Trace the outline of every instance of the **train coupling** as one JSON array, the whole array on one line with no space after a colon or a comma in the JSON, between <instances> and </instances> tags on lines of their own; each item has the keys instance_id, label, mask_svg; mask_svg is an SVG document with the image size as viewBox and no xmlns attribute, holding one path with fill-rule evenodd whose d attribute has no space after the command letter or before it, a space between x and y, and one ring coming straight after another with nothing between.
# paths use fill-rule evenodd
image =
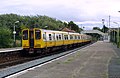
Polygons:
<instances>
[{"instance_id":1,"label":"train coupling","mask_svg":"<svg viewBox=\"0 0 120 78\"><path fill-rule=\"evenodd\" d=\"M34 53L34 48L30 48L29 51L30 54Z\"/></svg>"}]
</instances>

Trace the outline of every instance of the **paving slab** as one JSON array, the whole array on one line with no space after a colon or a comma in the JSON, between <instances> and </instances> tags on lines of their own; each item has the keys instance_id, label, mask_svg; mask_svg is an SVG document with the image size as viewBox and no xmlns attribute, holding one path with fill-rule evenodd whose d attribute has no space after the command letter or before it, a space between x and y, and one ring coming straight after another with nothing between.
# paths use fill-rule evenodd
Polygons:
<instances>
[{"instance_id":1,"label":"paving slab","mask_svg":"<svg viewBox=\"0 0 120 78\"><path fill-rule=\"evenodd\" d=\"M108 68L109 78L120 78L120 48L115 48L118 46L115 45L112 47L116 52L117 57L114 57L110 60Z\"/></svg>"},{"instance_id":2,"label":"paving slab","mask_svg":"<svg viewBox=\"0 0 120 78\"><path fill-rule=\"evenodd\" d=\"M112 43L111 43L100 41L97 42L91 45L81 49L75 53L72 54L57 60L52 62L36 68L34 69L29 70L26 72L18 75L13 78L107 78L109 77L108 68L110 62L112 58L117 57L117 55L114 49L113 50L113 46Z\"/></svg>"}]
</instances>

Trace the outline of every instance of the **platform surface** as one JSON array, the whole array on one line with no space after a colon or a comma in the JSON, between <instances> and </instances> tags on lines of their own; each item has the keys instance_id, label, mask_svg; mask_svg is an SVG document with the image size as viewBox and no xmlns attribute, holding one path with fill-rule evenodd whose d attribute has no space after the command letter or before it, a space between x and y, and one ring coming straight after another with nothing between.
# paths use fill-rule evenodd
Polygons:
<instances>
[{"instance_id":1,"label":"platform surface","mask_svg":"<svg viewBox=\"0 0 120 78\"><path fill-rule=\"evenodd\" d=\"M109 76L109 66L110 62L112 59L113 58L117 58L119 57L116 52L114 47L112 46L115 46L111 43L100 41L97 42L91 45L81 49L75 53L72 54L55 61L52 62L36 68L28 71L24 73L17 75L18 76L13 78L108 78Z\"/></svg>"},{"instance_id":2,"label":"platform surface","mask_svg":"<svg viewBox=\"0 0 120 78\"><path fill-rule=\"evenodd\" d=\"M2 48L0 49L0 53L9 52L13 51L22 50L22 47L17 47L13 48Z\"/></svg>"}]
</instances>

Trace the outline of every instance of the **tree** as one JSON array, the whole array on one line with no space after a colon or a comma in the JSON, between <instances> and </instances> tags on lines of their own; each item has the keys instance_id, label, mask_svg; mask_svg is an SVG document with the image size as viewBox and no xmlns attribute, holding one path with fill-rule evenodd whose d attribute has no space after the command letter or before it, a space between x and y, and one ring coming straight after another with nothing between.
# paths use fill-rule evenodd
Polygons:
<instances>
[{"instance_id":1,"label":"tree","mask_svg":"<svg viewBox=\"0 0 120 78\"><path fill-rule=\"evenodd\" d=\"M79 26L78 28L78 24L77 26L73 21L70 21L68 24L68 26L70 29L75 31L79 33L80 31Z\"/></svg>"},{"instance_id":2,"label":"tree","mask_svg":"<svg viewBox=\"0 0 120 78\"><path fill-rule=\"evenodd\" d=\"M109 28L104 25L103 26L102 31L103 33L107 33L109 29Z\"/></svg>"},{"instance_id":3,"label":"tree","mask_svg":"<svg viewBox=\"0 0 120 78\"><path fill-rule=\"evenodd\" d=\"M10 29L9 29L5 27L0 27L0 48L11 47L12 45L11 44L12 40L11 37L11 33Z\"/></svg>"},{"instance_id":4,"label":"tree","mask_svg":"<svg viewBox=\"0 0 120 78\"><path fill-rule=\"evenodd\" d=\"M76 32L79 32L80 30L78 26L78 25L76 25L73 21L70 21L69 24L63 22L54 18L52 18L47 16L36 15L36 16L21 16L16 14L2 14L2 15L0 15L0 32L3 32L3 34L2 33L0 35L0 39L3 40L2 38L4 37L5 38L7 39L7 37L8 37L8 41L7 40L5 40L6 42L2 42L0 41L0 43L4 44L3 47L9 46L11 43L8 42L8 41L10 41L11 42L10 40L12 39L11 36L14 35L12 33L13 32L13 27L15 26L16 27L16 40L20 40L21 39L21 31L22 31L22 29L24 29L24 28L41 28L41 29L59 30L62 29L62 28L67 26L67 27L71 27L72 30L75 30ZM19 23L15 24L16 21L19 21ZM45 26L49 26L47 28L45 28ZM8 42L8 45L7 44L5 45L6 42ZM7 31L4 30L5 28ZM0 44L1 46L0 47L2 47L2 45ZM7 34L8 36L6 36ZM6 33L6 32L8 32ZM3 30L2 29L3 29ZM10 36L10 37L9 36Z\"/></svg>"},{"instance_id":5,"label":"tree","mask_svg":"<svg viewBox=\"0 0 120 78\"><path fill-rule=\"evenodd\" d=\"M67 26L69 25L65 22L63 23L66 28Z\"/></svg>"},{"instance_id":6,"label":"tree","mask_svg":"<svg viewBox=\"0 0 120 78\"><path fill-rule=\"evenodd\" d=\"M93 30L97 30L101 31L102 30L98 27L93 27Z\"/></svg>"}]
</instances>

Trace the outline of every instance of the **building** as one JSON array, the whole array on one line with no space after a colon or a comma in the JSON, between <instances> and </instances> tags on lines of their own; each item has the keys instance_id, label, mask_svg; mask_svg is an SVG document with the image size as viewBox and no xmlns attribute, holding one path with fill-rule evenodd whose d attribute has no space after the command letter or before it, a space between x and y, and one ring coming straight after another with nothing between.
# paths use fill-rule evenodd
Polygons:
<instances>
[{"instance_id":1,"label":"building","mask_svg":"<svg viewBox=\"0 0 120 78\"><path fill-rule=\"evenodd\" d=\"M110 35L109 37L108 33L104 33L98 30L85 30L80 33L82 34L86 34L90 35L94 37L98 40L102 40L108 42L110 41Z\"/></svg>"}]
</instances>

